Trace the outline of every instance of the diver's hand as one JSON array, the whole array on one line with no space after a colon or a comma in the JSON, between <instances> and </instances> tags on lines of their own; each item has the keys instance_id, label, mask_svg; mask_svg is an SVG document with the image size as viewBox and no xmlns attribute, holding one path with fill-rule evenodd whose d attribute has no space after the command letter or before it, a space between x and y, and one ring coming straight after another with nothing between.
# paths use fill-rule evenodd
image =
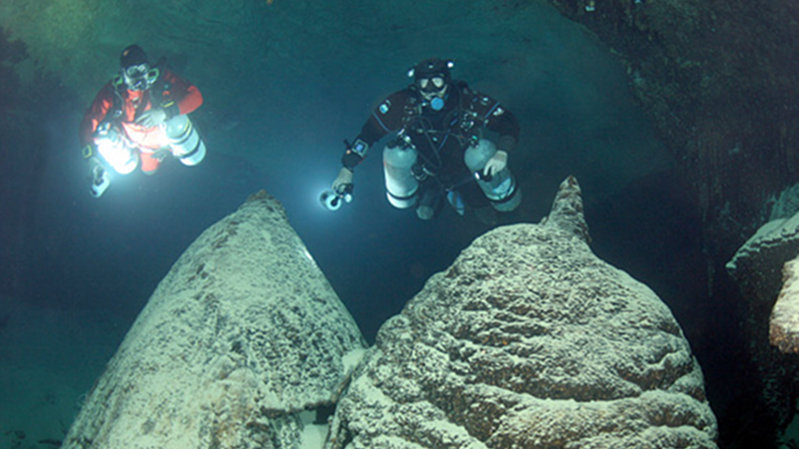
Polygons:
<instances>
[{"instance_id":1,"label":"diver's hand","mask_svg":"<svg viewBox=\"0 0 799 449\"><path fill-rule=\"evenodd\" d=\"M332 184L332 188L334 192L339 193L344 192L347 188L348 185L352 185L353 176L353 172L349 169L343 166L338 175Z\"/></svg>"},{"instance_id":2,"label":"diver's hand","mask_svg":"<svg viewBox=\"0 0 799 449\"><path fill-rule=\"evenodd\" d=\"M151 154L151 157L158 160L158 161L163 162L166 157L171 154L172 154L170 150L166 148L162 148L158 150L157 150Z\"/></svg>"},{"instance_id":3,"label":"diver's hand","mask_svg":"<svg viewBox=\"0 0 799 449\"><path fill-rule=\"evenodd\" d=\"M148 128L160 125L166 120L167 114L165 110L161 108L153 108L144 112L136 119L136 123L143 126Z\"/></svg>"},{"instance_id":4,"label":"diver's hand","mask_svg":"<svg viewBox=\"0 0 799 449\"><path fill-rule=\"evenodd\" d=\"M483 175L488 176L492 176L505 168L507 164L508 154L502 150L498 150L487 162L483 170Z\"/></svg>"},{"instance_id":5,"label":"diver's hand","mask_svg":"<svg viewBox=\"0 0 799 449\"><path fill-rule=\"evenodd\" d=\"M90 181L92 185L100 185L105 177L105 171L100 165L96 165L90 168Z\"/></svg>"},{"instance_id":6,"label":"diver's hand","mask_svg":"<svg viewBox=\"0 0 799 449\"><path fill-rule=\"evenodd\" d=\"M107 172L96 158L91 158L89 162L90 164L90 192L94 198L99 198L109 186L110 180Z\"/></svg>"}]
</instances>

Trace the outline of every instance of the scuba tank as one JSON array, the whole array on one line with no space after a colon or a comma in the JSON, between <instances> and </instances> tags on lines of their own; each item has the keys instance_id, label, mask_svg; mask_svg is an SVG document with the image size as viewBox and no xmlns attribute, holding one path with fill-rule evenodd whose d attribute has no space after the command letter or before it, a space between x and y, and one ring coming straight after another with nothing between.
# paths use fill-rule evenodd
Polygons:
<instances>
[{"instance_id":1,"label":"scuba tank","mask_svg":"<svg viewBox=\"0 0 799 449\"><path fill-rule=\"evenodd\" d=\"M521 192L517 185L514 177L507 166L497 173L493 173L489 178L481 173L487 162L497 151L495 144L487 139L480 139L477 144L469 147L465 152L464 159L467 166L474 174L478 185L496 210L502 212L508 212L514 210L521 202Z\"/></svg>"},{"instance_id":2,"label":"scuba tank","mask_svg":"<svg viewBox=\"0 0 799 449\"><path fill-rule=\"evenodd\" d=\"M206 153L206 149L203 141L200 137L189 118L184 114L180 114L166 121L166 133L172 153L182 163L187 166L194 166L200 163L204 158Z\"/></svg>"},{"instance_id":3,"label":"scuba tank","mask_svg":"<svg viewBox=\"0 0 799 449\"><path fill-rule=\"evenodd\" d=\"M413 173L412 167L416 164L418 155L417 151L413 146L409 145L401 137L393 144L387 145L383 152L383 157L385 180L388 201L396 208L405 209L413 206L417 203L415 196L419 186L419 182Z\"/></svg>"}]
</instances>

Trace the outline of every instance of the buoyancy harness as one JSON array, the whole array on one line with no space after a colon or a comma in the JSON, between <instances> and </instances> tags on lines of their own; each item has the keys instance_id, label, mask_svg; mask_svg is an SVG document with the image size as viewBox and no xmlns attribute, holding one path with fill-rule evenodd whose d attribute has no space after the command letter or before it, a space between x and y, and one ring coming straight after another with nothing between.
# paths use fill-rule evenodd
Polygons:
<instances>
[{"instance_id":1,"label":"buoyancy harness","mask_svg":"<svg viewBox=\"0 0 799 449\"><path fill-rule=\"evenodd\" d=\"M435 112L431 115L424 114L425 103L413 95L404 109L403 127L398 133L394 144L416 149L419 155L419 160L413 170L421 181L434 176L445 190L453 190L473 180L471 174L460 175L457 180L441 180L441 175L447 155L444 154L445 148L452 138L457 140L457 147L463 149L477 144L482 134L482 128L485 122L474 109L475 102L468 99L474 97L465 82L459 81L453 83L447 103L453 106ZM414 142L413 135L423 138L426 143L426 150ZM410 90L416 91L416 87L411 85ZM435 126L434 122L438 122L440 126Z\"/></svg>"},{"instance_id":2,"label":"buoyancy harness","mask_svg":"<svg viewBox=\"0 0 799 449\"><path fill-rule=\"evenodd\" d=\"M491 205L498 210L511 210L517 206L521 196L516 194L515 182L507 168L496 176L483 176L481 169L490 155L485 152L495 152L496 148L488 136L487 127L492 117L502 115L502 109L498 102L489 97L470 90L465 82L455 82L450 90L446 108L439 111L426 111L424 101L412 96L405 108L404 125L398 134L394 145L415 149L418 156L415 164L411 170L419 184L417 196L422 204L423 198L445 197L459 214L464 214L464 204L476 209Z\"/></svg>"}]
</instances>

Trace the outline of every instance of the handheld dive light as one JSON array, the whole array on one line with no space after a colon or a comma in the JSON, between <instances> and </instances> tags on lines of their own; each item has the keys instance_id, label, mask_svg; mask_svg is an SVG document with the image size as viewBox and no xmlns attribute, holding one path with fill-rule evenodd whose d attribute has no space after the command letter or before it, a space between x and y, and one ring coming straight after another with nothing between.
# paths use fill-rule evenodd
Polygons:
<instances>
[{"instance_id":1,"label":"handheld dive light","mask_svg":"<svg viewBox=\"0 0 799 449\"><path fill-rule=\"evenodd\" d=\"M338 210L341 206L343 201L348 203L352 201L352 196L353 184L347 184L337 191L330 189L328 189L322 192L319 199L322 205L327 209L331 211Z\"/></svg>"}]
</instances>

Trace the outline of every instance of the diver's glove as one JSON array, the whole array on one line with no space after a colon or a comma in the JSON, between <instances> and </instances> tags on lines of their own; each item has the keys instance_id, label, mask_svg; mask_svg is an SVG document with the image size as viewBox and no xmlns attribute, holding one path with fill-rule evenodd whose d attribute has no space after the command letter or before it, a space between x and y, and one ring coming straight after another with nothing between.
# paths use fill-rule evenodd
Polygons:
<instances>
[{"instance_id":1,"label":"diver's glove","mask_svg":"<svg viewBox=\"0 0 799 449\"><path fill-rule=\"evenodd\" d=\"M143 126L148 128L152 127L157 126L165 122L167 118L167 113L165 109L161 108L153 108L143 112L136 120L136 123Z\"/></svg>"},{"instance_id":2,"label":"diver's glove","mask_svg":"<svg viewBox=\"0 0 799 449\"><path fill-rule=\"evenodd\" d=\"M332 190L338 194L342 194L347 191L351 189L353 177L353 172L349 169L343 166L332 185Z\"/></svg>"},{"instance_id":3,"label":"diver's glove","mask_svg":"<svg viewBox=\"0 0 799 449\"><path fill-rule=\"evenodd\" d=\"M103 195L103 194L110 184L110 178L108 172L96 158L92 157L89 161L90 167L90 192L93 197L98 198Z\"/></svg>"},{"instance_id":4,"label":"diver's glove","mask_svg":"<svg viewBox=\"0 0 799 449\"><path fill-rule=\"evenodd\" d=\"M151 154L151 157L161 162L169 155L172 154L170 150L166 148L162 148L158 150L157 150Z\"/></svg>"},{"instance_id":5,"label":"diver's glove","mask_svg":"<svg viewBox=\"0 0 799 449\"><path fill-rule=\"evenodd\" d=\"M507 152L502 150L498 150L487 162L483 170L483 175L489 177L501 171L506 167L507 163L508 156Z\"/></svg>"}]
</instances>

